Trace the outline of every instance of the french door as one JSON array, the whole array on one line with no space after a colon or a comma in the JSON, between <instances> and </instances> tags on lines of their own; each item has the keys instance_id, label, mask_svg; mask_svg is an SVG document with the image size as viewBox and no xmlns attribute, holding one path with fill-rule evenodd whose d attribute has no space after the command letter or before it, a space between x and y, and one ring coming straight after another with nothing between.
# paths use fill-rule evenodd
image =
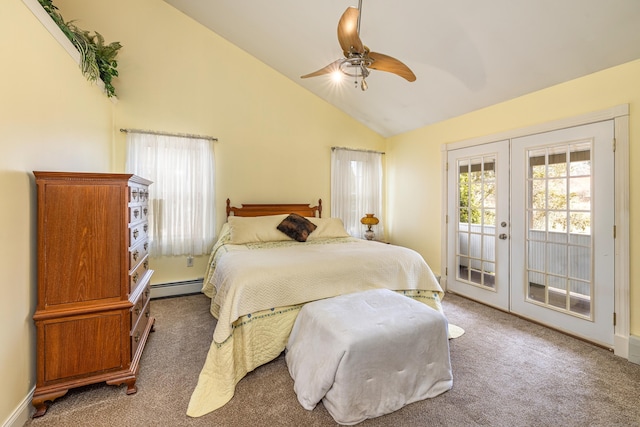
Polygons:
<instances>
[{"instance_id":1,"label":"french door","mask_svg":"<svg viewBox=\"0 0 640 427\"><path fill-rule=\"evenodd\" d=\"M469 297L503 310L509 310L509 142L508 140L448 152L448 273L447 288L452 291Z\"/></svg>"},{"instance_id":2,"label":"french door","mask_svg":"<svg viewBox=\"0 0 640 427\"><path fill-rule=\"evenodd\" d=\"M612 347L614 336L613 316L614 310L614 155L612 147L614 132L613 120L448 151L447 286L449 290L490 305L600 344Z\"/></svg>"},{"instance_id":3,"label":"french door","mask_svg":"<svg viewBox=\"0 0 640 427\"><path fill-rule=\"evenodd\" d=\"M614 226L615 222L614 153L612 146L614 135L613 121L602 122L514 139L512 145L512 162L521 166L513 169L512 180L512 287L511 310L515 313L609 347L614 345Z\"/></svg>"}]
</instances>

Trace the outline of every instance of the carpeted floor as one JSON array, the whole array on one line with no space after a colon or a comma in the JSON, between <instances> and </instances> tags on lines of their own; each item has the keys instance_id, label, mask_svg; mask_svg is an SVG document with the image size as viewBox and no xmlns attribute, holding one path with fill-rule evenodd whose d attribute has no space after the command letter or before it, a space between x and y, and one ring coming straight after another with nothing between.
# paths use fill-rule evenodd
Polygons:
<instances>
[{"instance_id":1,"label":"carpeted floor","mask_svg":"<svg viewBox=\"0 0 640 427\"><path fill-rule=\"evenodd\" d=\"M435 398L413 403L391 414L363 422L365 426L640 426L640 365L630 363L605 350L510 315L448 293L442 304L450 321L467 331L461 337L449 342L454 376L453 389ZM151 301L157 330L151 336L142 359L137 394L125 396L124 388L99 384L72 390L65 396L56 400L45 416L28 422L27 426L323 426L336 425L321 403L312 411L306 411L298 404L291 380L282 356L247 375L238 385L234 398L222 408L200 418L190 418L185 415L187 405L210 344L215 321L208 312L209 298L200 294Z\"/></svg>"}]
</instances>

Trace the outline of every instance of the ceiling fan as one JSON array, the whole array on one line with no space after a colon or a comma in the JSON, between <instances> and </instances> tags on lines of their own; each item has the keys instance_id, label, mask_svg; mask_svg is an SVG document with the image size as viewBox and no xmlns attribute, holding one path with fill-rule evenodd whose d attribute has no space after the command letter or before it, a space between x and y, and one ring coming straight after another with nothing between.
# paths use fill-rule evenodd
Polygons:
<instances>
[{"instance_id":1,"label":"ceiling fan","mask_svg":"<svg viewBox=\"0 0 640 427\"><path fill-rule=\"evenodd\" d=\"M366 80L371 70L376 70L389 72L404 78L411 83L416 80L415 74L402 62L392 57L380 53L372 52L362 42L359 35L362 5L362 0L359 0L359 8L348 7L339 20L337 31L339 43L343 51L344 57L315 72L301 76L301 78L308 78L336 72L340 72L345 75L356 78L356 88L358 76L362 77L360 87L364 92L368 87Z\"/></svg>"}]
</instances>

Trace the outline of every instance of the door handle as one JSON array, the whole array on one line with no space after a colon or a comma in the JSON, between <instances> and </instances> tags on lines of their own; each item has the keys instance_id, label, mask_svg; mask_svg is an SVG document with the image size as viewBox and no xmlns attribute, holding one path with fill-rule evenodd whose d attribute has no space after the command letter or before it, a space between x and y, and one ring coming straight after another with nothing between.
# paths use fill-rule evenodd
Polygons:
<instances>
[{"instance_id":1,"label":"door handle","mask_svg":"<svg viewBox=\"0 0 640 427\"><path fill-rule=\"evenodd\" d=\"M500 234L499 234L498 238L502 240L506 240L508 236L506 235L508 234L502 233Z\"/></svg>"}]
</instances>

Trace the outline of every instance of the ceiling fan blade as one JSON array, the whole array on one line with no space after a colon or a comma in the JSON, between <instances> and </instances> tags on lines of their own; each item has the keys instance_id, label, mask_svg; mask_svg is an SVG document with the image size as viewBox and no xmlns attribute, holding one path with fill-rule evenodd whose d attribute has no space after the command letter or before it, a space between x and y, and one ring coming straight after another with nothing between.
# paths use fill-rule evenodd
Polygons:
<instances>
[{"instance_id":1,"label":"ceiling fan blade","mask_svg":"<svg viewBox=\"0 0 640 427\"><path fill-rule=\"evenodd\" d=\"M348 7L341 17L337 29L339 43L346 57L350 53L358 53L362 54L364 51L364 46L359 36L358 29L358 22L359 10L352 7Z\"/></svg>"},{"instance_id":2,"label":"ceiling fan blade","mask_svg":"<svg viewBox=\"0 0 640 427\"><path fill-rule=\"evenodd\" d=\"M311 73L301 76L301 78L306 78L320 76L320 75L329 74L335 71L339 70L340 65L343 61L343 59L339 59L321 69Z\"/></svg>"},{"instance_id":3,"label":"ceiling fan blade","mask_svg":"<svg viewBox=\"0 0 640 427\"><path fill-rule=\"evenodd\" d=\"M374 61L368 68L376 70L390 72L406 79L407 81L412 82L416 80L415 74L402 62L392 57L382 54L374 52L369 52L368 57Z\"/></svg>"}]
</instances>

